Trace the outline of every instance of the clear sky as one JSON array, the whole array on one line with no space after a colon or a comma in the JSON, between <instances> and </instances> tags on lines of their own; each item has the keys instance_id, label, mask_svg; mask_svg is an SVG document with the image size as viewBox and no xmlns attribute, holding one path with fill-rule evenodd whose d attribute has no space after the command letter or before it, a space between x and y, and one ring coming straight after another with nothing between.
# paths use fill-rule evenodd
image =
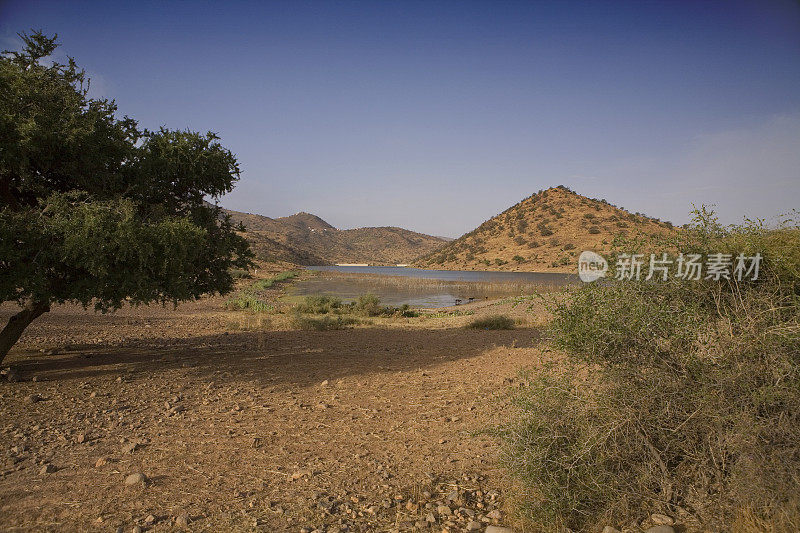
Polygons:
<instances>
[{"instance_id":1,"label":"clear sky","mask_svg":"<svg viewBox=\"0 0 800 533\"><path fill-rule=\"evenodd\" d=\"M800 207L800 3L794 0L721 1L457 2L418 1L232 2L49 2L0 0L0 46L18 48L16 32L34 28L59 34L63 52L75 57L93 79L93 95L115 98L122 113L137 118L142 126L216 131L239 159L244 173L236 190L221 201L225 207L277 217L308 210L340 228L391 224L436 235L458 236L537 190L562 183L583 194L677 223L685 222L692 203L716 204L724 222L740 222L743 216L771 217Z\"/></svg>"}]
</instances>

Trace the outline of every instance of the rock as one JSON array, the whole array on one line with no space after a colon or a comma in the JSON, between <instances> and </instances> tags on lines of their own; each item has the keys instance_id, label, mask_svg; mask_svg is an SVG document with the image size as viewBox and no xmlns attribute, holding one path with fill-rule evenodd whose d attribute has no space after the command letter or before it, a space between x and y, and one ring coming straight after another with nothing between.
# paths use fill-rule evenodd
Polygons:
<instances>
[{"instance_id":1,"label":"rock","mask_svg":"<svg viewBox=\"0 0 800 533\"><path fill-rule=\"evenodd\" d=\"M602 529L602 533L619 533L621 532L617 529L611 526L605 526L603 530Z\"/></svg>"},{"instance_id":2,"label":"rock","mask_svg":"<svg viewBox=\"0 0 800 533\"><path fill-rule=\"evenodd\" d=\"M133 453L140 448L140 444L133 442L131 442L123 446L122 451L125 453Z\"/></svg>"},{"instance_id":3,"label":"rock","mask_svg":"<svg viewBox=\"0 0 800 533\"><path fill-rule=\"evenodd\" d=\"M674 522L672 518L663 514L653 513L650 518L654 525L666 525L671 526Z\"/></svg>"},{"instance_id":4,"label":"rock","mask_svg":"<svg viewBox=\"0 0 800 533\"><path fill-rule=\"evenodd\" d=\"M500 520L502 517L502 513L498 510L496 509L491 511L487 514L488 519L489 518L495 520Z\"/></svg>"},{"instance_id":5,"label":"rock","mask_svg":"<svg viewBox=\"0 0 800 533\"><path fill-rule=\"evenodd\" d=\"M6 379L10 382L18 382L23 381L18 371L13 367L9 367L5 372Z\"/></svg>"},{"instance_id":6,"label":"rock","mask_svg":"<svg viewBox=\"0 0 800 533\"><path fill-rule=\"evenodd\" d=\"M436 522L436 518L434 514L432 513L428 513L425 520L429 523L434 523Z\"/></svg>"},{"instance_id":7,"label":"rock","mask_svg":"<svg viewBox=\"0 0 800 533\"><path fill-rule=\"evenodd\" d=\"M189 517L187 513L180 513L175 519L174 523L175 527L182 528L187 528L189 523Z\"/></svg>"},{"instance_id":8,"label":"rock","mask_svg":"<svg viewBox=\"0 0 800 533\"><path fill-rule=\"evenodd\" d=\"M98 458L95 464L95 467L98 468L102 467L109 463L109 459L105 457L100 457L102 458Z\"/></svg>"},{"instance_id":9,"label":"rock","mask_svg":"<svg viewBox=\"0 0 800 533\"><path fill-rule=\"evenodd\" d=\"M491 525L486 527L485 533L514 533L512 529L511 528Z\"/></svg>"},{"instance_id":10,"label":"rock","mask_svg":"<svg viewBox=\"0 0 800 533\"><path fill-rule=\"evenodd\" d=\"M143 533L143 528L137 525L132 528L131 533Z\"/></svg>"},{"instance_id":11,"label":"rock","mask_svg":"<svg viewBox=\"0 0 800 533\"><path fill-rule=\"evenodd\" d=\"M139 484L147 484L147 477L142 473L135 473L129 475L125 478L124 482L126 486L133 486Z\"/></svg>"},{"instance_id":12,"label":"rock","mask_svg":"<svg viewBox=\"0 0 800 533\"><path fill-rule=\"evenodd\" d=\"M43 475L56 472L57 471L56 467L51 464L44 464L39 471L39 475Z\"/></svg>"},{"instance_id":13,"label":"rock","mask_svg":"<svg viewBox=\"0 0 800 533\"><path fill-rule=\"evenodd\" d=\"M647 529L644 533L675 533L675 530L671 526L665 525L656 525Z\"/></svg>"},{"instance_id":14,"label":"rock","mask_svg":"<svg viewBox=\"0 0 800 533\"><path fill-rule=\"evenodd\" d=\"M466 527L466 531L479 531L483 529L483 527L481 523L473 520L469 522L468 523Z\"/></svg>"},{"instance_id":15,"label":"rock","mask_svg":"<svg viewBox=\"0 0 800 533\"><path fill-rule=\"evenodd\" d=\"M325 379L327 380L323 380L320 385L322 386L320 387L325 387L329 385L329 380Z\"/></svg>"},{"instance_id":16,"label":"rock","mask_svg":"<svg viewBox=\"0 0 800 533\"><path fill-rule=\"evenodd\" d=\"M29 403L37 403L41 401L42 401L42 397L39 395L34 393L27 396L26 399Z\"/></svg>"},{"instance_id":17,"label":"rock","mask_svg":"<svg viewBox=\"0 0 800 533\"><path fill-rule=\"evenodd\" d=\"M76 442L79 444L81 444L87 441L87 438L85 434L78 434L76 438Z\"/></svg>"},{"instance_id":18,"label":"rock","mask_svg":"<svg viewBox=\"0 0 800 533\"><path fill-rule=\"evenodd\" d=\"M452 511L449 506L442 505L438 505L440 506L437 506L436 510L439 515L446 516L452 515Z\"/></svg>"}]
</instances>

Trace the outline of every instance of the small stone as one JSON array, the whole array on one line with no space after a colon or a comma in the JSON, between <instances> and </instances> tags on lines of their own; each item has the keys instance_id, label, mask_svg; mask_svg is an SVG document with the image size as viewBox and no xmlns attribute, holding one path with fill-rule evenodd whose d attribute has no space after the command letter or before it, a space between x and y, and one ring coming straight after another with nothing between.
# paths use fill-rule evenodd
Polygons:
<instances>
[{"instance_id":1,"label":"small stone","mask_svg":"<svg viewBox=\"0 0 800 533\"><path fill-rule=\"evenodd\" d=\"M151 525L155 523L156 522L156 518L155 516L151 514L146 517L144 521L147 525Z\"/></svg>"},{"instance_id":2,"label":"small stone","mask_svg":"<svg viewBox=\"0 0 800 533\"><path fill-rule=\"evenodd\" d=\"M483 527L481 523L473 520L468 523L466 527L466 531L478 531L482 529L483 529Z\"/></svg>"},{"instance_id":3,"label":"small stone","mask_svg":"<svg viewBox=\"0 0 800 533\"><path fill-rule=\"evenodd\" d=\"M131 533L143 533L143 528L137 525L132 528Z\"/></svg>"},{"instance_id":4,"label":"small stone","mask_svg":"<svg viewBox=\"0 0 800 533\"><path fill-rule=\"evenodd\" d=\"M51 464L47 464L43 465L39 471L39 475L43 475L56 472L57 471L56 467Z\"/></svg>"},{"instance_id":5,"label":"small stone","mask_svg":"<svg viewBox=\"0 0 800 533\"><path fill-rule=\"evenodd\" d=\"M26 398L29 403L37 403L41 401L42 401L42 397L39 395L34 393L27 396Z\"/></svg>"},{"instance_id":6,"label":"small stone","mask_svg":"<svg viewBox=\"0 0 800 533\"><path fill-rule=\"evenodd\" d=\"M139 484L146 484L148 478L144 474L140 473L129 474L125 479L124 482L126 486L131 486Z\"/></svg>"},{"instance_id":7,"label":"small stone","mask_svg":"<svg viewBox=\"0 0 800 533\"><path fill-rule=\"evenodd\" d=\"M491 511L487 514L488 519L489 518L495 520L500 520L502 517L502 513L498 510L496 509Z\"/></svg>"},{"instance_id":8,"label":"small stone","mask_svg":"<svg viewBox=\"0 0 800 533\"><path fill-rule=\"evenodd\" d=\"M452 515L452 510L447 506L443 505L439 505L436 510L439 515L446 516Z\"/></svg>"},{"instance_id":9,"label":"small stone","mask_svg":"<svg viewBox=\"0 0 800 533\"><path fill-rule=\"evenodd\" d=\"M179 528L184 528L188 527L189 521L189 517L187 513L181 513L175 518L174 525Z\"/></svg>"},{"instance_id":10,"label":"small stone","mask_svg":"<svg viewBox=\"0 0 800 533\"><path fill-rule=\"evenodd\" d=\"M428 513L425 520L429 523L434 523L436 522L436 518L434 514L432 513Z\"/></svg>"},{"instance_id":11,"label":"small stone","mask_svg":"<svg viewBox=\"0 0 800 533\"><path fill-rule=\"evenodd\" d=\"M134 442L129 442L131 443L126 444L122 449L124 453L133 453L140 448L139 444Z\"/></svg>"},{"instance_id":12,"label":"small stone","mask_svg":"<svg viewBox=\"0 0 800 533\"><path fill-rule=\"evenodd\" d=\"M605 526L603 530L602 529L602 533L619 533L621 532L617 529L611 526Z\"/></svg>"},{"instance_id":13,"label":"small stone","mask_svg":"<svg viewBox=\"0 0 800 533\"><path fill-rule=\"evenodd\" d=\"M514 532L511 528L491 525L490 525L485 529L485 533L514 533Z\"/></svg>"},{"instance_id":14,"label":"small stone","mask_svg":"<svg viewBox=\"0 0 800 533\"><path fill-rule=\"evenodd\" d=\"M656 525L647 529L644 533L675 533L675 530L671 526L665 525Z\"/></svg>"},{"instance_id":15,"label":"small stone","mask_svg":"<svg viewBox=\"0 0 800 533\"><path fill-rule=\"evenodd\" d=\"M671 526L674 522L672 518L664 514L654 513L650 517L653 524L658 525L666 525Z\"/></svg>"},{"instance_id":16,"label":"small stone","mask_svg":"<svg viewBox=\"0 0 800 533\"><path fill-rule=\"evenodd\" d=\"M105 457L100 457L102 458L98 458L95 464L95 467L98 468L105 466L109 461L109 459Z\"/></svg>"},{"instance_id":17,"label":"small stone","mask_svg":"<svg viewBox=\"0 0 800 533\"><path fill-rule=\"evenodd\" d=\"M79 444L81 444L87 441L87 438L85 434L78 434L76 438L76 442Z\"/></svg>"},{"instance_id":18,"label":"small stone","mask_svg":"<svg viewBox=\"0 0 800 533\"><path fill-rule=\"evenodd\" d=\"M320 387L325 387L329 385L329 380L325 379L327 380L323 380L320 385L322 386Z\"/></svg>"},{"instance_id":19,"label":"small stone","mask_svg":"<svg viewBox=\"0 0 800 533\"><path fill-rule=\"evenodd\" d=\"M416 521L414 524L414 528L422 530L427 528L429 524L427 522L423 521Z\"/></svg>"}]
</instances>

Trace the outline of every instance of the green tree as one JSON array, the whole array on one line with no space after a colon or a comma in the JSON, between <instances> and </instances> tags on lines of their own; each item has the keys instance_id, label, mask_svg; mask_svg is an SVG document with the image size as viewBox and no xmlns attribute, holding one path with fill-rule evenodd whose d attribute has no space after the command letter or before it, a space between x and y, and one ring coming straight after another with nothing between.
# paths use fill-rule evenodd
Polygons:
<instances>
[{"instance_id":1,"label":"green tree","mask_svg":"<svg viewBox=\"0 0 800 533\"><path fill-rule=\"evenodd\" d=\"M76 302L103 312L119 309L123 304L172 303L194 299L208 293L229 291L233 284L230 269L248 267L252 256L247 243L221 208L203 200L207 197L215 200L232 190L240 172L235 156L219 144L217 135L162 129L158 131L141 130L131 117L117 118L115 101L87 97L89 81L71 57L66 65L44 60L57 48L56 38L36 32L20 35L25 44L21 52L5 51L0 57L0 302L13 301L21 307L0 333L0 362L30 323L57 303Z\"/></svg>"}]
</instances>

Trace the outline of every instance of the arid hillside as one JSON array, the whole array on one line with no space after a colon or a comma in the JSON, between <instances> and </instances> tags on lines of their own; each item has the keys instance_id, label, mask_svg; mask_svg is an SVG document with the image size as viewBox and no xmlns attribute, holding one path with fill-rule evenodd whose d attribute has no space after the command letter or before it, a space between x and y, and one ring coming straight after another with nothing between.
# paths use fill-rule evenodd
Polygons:
<instances>
[{"instance_id":1,"label":"arid hillside","mask_svg":"<svg viewBox=\"0 0 800 533\"><path fill-rule=\"evenodd\" d=\"M315 215L302 212L288 217L274 218L228 210L234 221L243 223L247 230L245 234L259 259L286 261L303 265L320 265L342 263L396 264L409 262L419 256L430 252L445 243L443 239L395 227L372 227L347 230L339 230Z\"/></svg>"},{"instance_id":2,"label":"arid hillside","mask_svg":"<svg viewBox=\"0 0 800 533\"><path fill-rule=\"evenodd\" d=\"M615 235L657 234L666 235L676 231L673 225L638 213L634 214L610 204L604 200L591 199L580 195L562 186L558 186L536 193L482 224L478 228L416 260L415 265L423 268L477 270L549 271L574 272L581 250L591 250L601 253L608 251Z\"/></svg>"}]
</instances>

